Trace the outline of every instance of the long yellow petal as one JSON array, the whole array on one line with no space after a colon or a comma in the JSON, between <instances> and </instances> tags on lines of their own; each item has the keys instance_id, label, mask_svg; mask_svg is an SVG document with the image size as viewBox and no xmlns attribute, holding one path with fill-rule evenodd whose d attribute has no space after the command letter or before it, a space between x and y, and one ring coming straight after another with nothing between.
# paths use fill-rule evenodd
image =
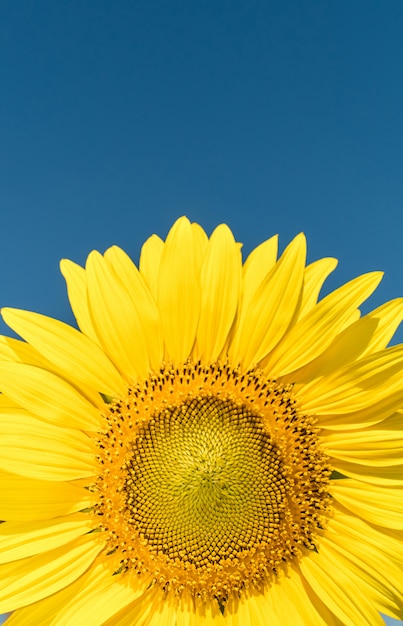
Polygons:
<instances>
[{"instance_id":1,"label":"long yellow petal","mask_svg":"<svg viewBox=\"0 0 403 626\"><path fill-rule=\"evenodd\" d=\"M0 613L11 611L41 599L62 589L74 581L86 571L102 548L102 543L96 532L79 538L63 546L35 556L0 565Z\"/></svg>"},{"instance_id":2,"label":"long yellow petal","mask_svg":"<svg viewBox=\"0 0 403 626\"><path fill-rule=\"evenodd\" d=\"M0 470L0 519L14 521L29 522L33 520L43 520L57 517L80 511L93 505L92 497L89 491L69 483L35 480Z\"/></svg>"},{"instance_id":3,"label":"long yellow petal","mask_svg":"<svg viewBox=\"0 0 403 626\"><path fill-rule=\"evenodd\" d=\"M322 258L305 267L302 298L298 315L298 319L300 319L306 315L317 303L321 289L325 280L336 267L338 263L337 259L333 258Z\"/></svg>"},{"instance_id":4,"label":"long yellow petal","mask_svg":"<svg viewBox=\"0 0 403 626\"><path fill-rule=\"evenodd\" d=\"M93 526L88 515L81 513L76 513L50 520L41 520L25 522L6 521L0 525L0 564L31 556L57 548L89 532Z\"/></svg>"},{"instance_id":5,"label":"long yellow petal","mask_svg":"<svg viewBox=\"0 0 403 626\"><path fill-rule=\"evenodd\" d=\"M305 264L306 248L305 237L300 233L286 249L280 259L269 273L252 298L247 313L236 329L229 351L229 355L232 362L241 363L246 370L260 361L280 342L296 313L300 298Z\"/></svg>"},{"instance_id":6,"label":"long yellow petal","mask_svg":"<svg viewBox=\"0 0 403 626\"><path fill-rule=\"evenodd\" d=\"M275 235L258 246L250 253L243 266L243 275L242 280L243 286L240 305L239 316L241 321L248 309L253 297L262 284L265 279L276 263L278 250L278 236Z\"/></svg>"},{"instance_id":7,"label":"long yellow petal","mask_svg":"<svg viewBox=\"0 0 403 626\"><path fill-rule=\"evenodd\" d=\"M0 362L0 390L28 411L55 425L77 428L85 430L98 430L101 424L99 411L71 386L59 377L47 371L34 366L20 363L6 363Z\"/></svg>"},{"instance_id":8,"label":"long yellow petal","mask_svg":"<svg viewBox=\"0 0 403 626\"><path fill-rule=\"evenodd\" d=\"M5 336L0 336L0 356L1 360L7 360L34 365L46 368L51 365L41 354L30 345L23 341L13 338ZM2 309L3 312L6 309Z\"/></svg>"},{"instance_id":9,"label":"long yellow petal","mask_svg":"<svg viewBox=\"0 0 403 626\"><path fill-rule=\"evenodd\" d=\"M331 481L331 493L334 498L350 511L367 521L376 525L403 530L403 487L395 488L391 487L387 488L360 482L353 479L344 479Z\"/></svg>"},{"instance_id":10,"label":"long yellow petal","mask_svg":"<svg viewBox=\"0 0 403 626\"><path fill-rule=\"evenodd\" d=\"M354 412L362 409L382 400L385 396L401 392L403 402L403 378L401 374L403 363L403 346L397 346L366 357L356 362L350 363L344 367L328 376L299 387L298 396L304 411L320 415Z\"/></svg>"},{"instance_id":11,"label":"long yellow petal","mask_svg":"<svg viewBox=\"0 0 403 626\"><path fill-rule=\"evenodd\" d=\"M381 611L399 619L403 614L401 606L401 598L399 590L394 587L388 578L388 571L391 564L385 563L381 566L379 561L375 568L369 566L368 562L363 561L360 556L352 553L342 545L344 542L344 537L340 537L341 541L337 544L326 536L321 539L320 552L323 561L327 560L330 567L337 566L338 570L347 572L349 577L356 588L363 592L378 611ZM382 567L386 567L385 571Z\"/></svg>"},{"instance_id":12,"label":"long yellow petal","mask_svg":"<svg viewBox=\"0 0 403 626\"><path fill-rule=\"evenodd\" d=\"M283 625L288 623L297 626L304 626L308 624L312 626L329 626L329 624L335 623L336 618L323 604L319 598L314 594L300 573L289 567L287 574L280 577L277 583L274 583L266 592L268 603L271 608L269 615L276 613L278 617L279 624Z\"/></svg>"},{"instance_id":13,"label":"long yellow petal","mask_svg":"<svg viewBox=\"0 0 403 626\"><path fill-rule=\"evenodd\" d=\"M190 626L200 626L201 623L204 626L223 626L229 622L221 613L218 604L215 600L214 602L208 602L200 605L196 602L194 603L195 609L190 616Z\"/></svg>"},{"instance_id":14,"label":"long yellow petal","mask_svg":"<svg viewBox=\"0 0 403 626\"><path fill-rule=\"evenodd\" d=\"M325 414L320 416L320 425L327 430L342 431L356 430L364 427L377 428L377 424L388 418L398 410L402 405L401 391L397 391L366 407L358 411L350 412L347 405L344 413Z\"/></svg>"},{"instance_id":15,"label":"long yellow petal","mask_svg":"<svg viewBox=\"0 0 403 626\"><path fill-rule=\"evenodd\" d=\"M128 626L132 625L141 626L148 626L149 621L160 604L156 599L156 596L159 591L152 588L145 591L142 595L134 596L134 601L117 612L109 619L102 623L102 626Z\"/></svg>"},{"instance_id":16,"label":"long yellow petal","mask_svg":"<svg viewBox=\"0 0 403 626\"><path fill-rule=\"evenodd\" d=\"M368 465L364 464L362 465L346 461L342 459L332 458L332 467L343 475L374 485L403 487L403 464L399 465L383 466Z\"/></svg>"},{"instance_id":17,"label":"long yellow petal","mask_svg":"<svg viewBox=\"0 0 403 626\"><path fill-rule=\"evenodd\" d=\"M0 417L0 468L30 478L35 478L39 480L49 480L64 481L93 476L96 470L95 459L96 449L88 436L78 430L67 428L62 428L48 424L28 415L1 412Z\"/></svg>"},{"instance_id":18,"label":"long yellow petal","mask_svg":"<svg viewBox=\"0 0 403 626\"><path fill-rule=\"evenodd\" d=\"M328 348L307 365L291 375L294 382L302 382L306 383L318 378L324 377L354 361L386 348L390 340L393 336L402 319L403 313L402 299L396 299L385 304L348 326L339 334L335 338Z\"/></svg>"},{"instance_id":19,"label":"long yellow petal","mask_svg":"<svg viewBox=\"0 0 403 626\"><path fill-rule=\"evenodd\" d=\"M151 292L156 299L157 295L158 278L162 254L164 247L164 242L156 235L152 235L143 245L141 250L139 266L139 270L145 279Z\"/></svg>"},{"instance_id":20,"label":"long yellow petal","mask_svg":"<svg viewBox=\"0 0 403 626\"><path fill-rule=\"evenodd\" d=\"M192 599L187 592L181 594L182 596L180 602L178 602L177 611L177 626L191 626L192 617L192 613L195 613L193 604Z\"/></svg>"},{"instance_id":21,"label":"long yellow petal","mask_svg":"<svg viewBox=\"0 0 403 626\"><path fill-rule=\"evenodd\" d=\"M329 433L322 430L321 437L322 449L331 457L338 458L349 462L368 465L381 466L400 465L403 461L403 431L382 430L382 424L379 424L379 430L373 430L365 429L357 431L350 431L343 433Z\"/></svg>"},{"instance_id":22,"label":"long yellow petal","mask_svg":"<svg viewBox=\"0 0 403 626\"><path fill-rule=\"evenodd\" d=\"M179 626L177 619L177 614L176 607L171 603L164 602L166 603L155 603L155 607L154 610L146 620L144 623L144 626ZM141 617L139 616L135 623L141 623ZM127 625L134 622L126 621ZM246 623L245 626L249 626Z\"/></svg>"},{"instance_id":23,"label":"long yellow petal","mask_svg":"<svg viewBox=\"0 0 403 626\"><path fill-rule=\"evenodd\" d=\"M267 623L271 626L283 626L283 622L280 619L272 600L270 596L270 590L269 588L265 594L258 594L252 597L249 602L249 609L253 625L254 624L263 624Z\"/></svg>"},{"instance_id":24,"label":"long yellow petal","mask_svg":"<svg viewBox=\"0 0 403 626\"><path fill-rule=\"evenodd\" d=\"M1 359L18 363L24 363L30 365L34 365L52 373L72 384L89 402L103 411L104 407L104 402L99 392L89 386L79 377L72 380L72 375L68 375L56 365L50 361L41 354L32 346L24 341L4 336L0 338L0 351Z\"/></svg>"},{"instance_id":25,"label":"long yellow petal","mask_svg":"<svg viewBox=\"0 0 403 626\"><path fill-rule=\"evenodd\" d=\"M150 366L146 340L144 334L141 317L126 290L117 278L107 262L98 252L94 251L88 257L86 267L87 272L89 307L94 326L100 341L106 353L129 382L134 380L146 378L149 372Z\"/></svg>"},{"instance_id":26,"label":"long yellow petal","mask_svg":"<svg viewBox=\"0 0 403 626\"><path fill-rule=\"evenodd\" d=\"M274 372L277 377L299 369L317 357L327 348L341 331L345 323L354 311L376 288L382 277L382 273L374 272L359 277L344 285L323 299L292 327L265 363L265 371Z\"/></svg>"},{"instance_id":27,"label":"long yellow petal","mask_svg":"<svg viewBox=\"0 0 403 626\"><path fill-rule=\"evenodd\" d=\"M225 225L221 225L213 233L208 244L207 253L201 271L201 308L199 322L197 330L197 351L196 360L200 357L208 361L213 361L217 359L226 340L234 319L238 304L241 272L241 257L239 249L230 230Z\"/></svg>"},{"instance_id":28,"label":"long yellow petal","mask_svg":"<svg viewBox=\"0 0 403 626\"><path fill-rule=\"evenodd\" d=\"M376 330L371 338L367 347L363 352L362 356L376 352L386 348L393 337L396 331L403 319L403 298L397 298L387 302L368 314L369 319L376 320L377 324Z\"/></svg>"},{"instance_id":29,"label":"long yellow petal","mask_svg":"<svg viewBox=\"0 0 403 626\"><path fill-rule=\"evenodd\" d=\"M357 554L361 554L363 558L367 552L375 567L380 558L385 559L398 566L399 570L403 570L403 544L401 533L397 531L385 529L378 529L371 524L361 519L345 510L339 505L335 505L332 518L326 531L329 537L333 539L337 536L344 541L346 546L351 541L356 547ZM400 586L400 576L396 575L396 586ZM377 554L382 553L382 558ZM391 571L396 569L391 566Z\"/></svg>"},{"instance_id":30,"label":"long yellow petal","mask_svg":"<svg viewBox=\"0 0 403 626\"><path fill-rule=\"evenodd\" d=\"M391 432L390 436L396 436L396 431L402 434L403 424L403 410L400 409L395 412L390 414L386 419L383 419L381 423L379 422L366 428L366 431L370 433L373 431L377 431L381 429L385 431Z\"/></svg>"},{"instance_id":31,"label":"long yellow petal","mask_svg":"<svg viewBox=\"0 0 403 626\"><path fill-rule=\"evenodd\" d=\"M114 272L116 277L122 284L137 311L142 327L142 332L146 342L151 367L156 370L159 369L164 353L164 346L161 322L156 302L149 289L145 280L135 265L124 251L117 246L113 246L105 252L105 258Z\"/></svg>"},{"instance_id":32,"label":"long yellow petal","mask_svg":"<svg viewBox=\"0 0 403 626\"><path fill-rule=\"evenodd\" d=\"M73 262L67 259L63 259L60 263L60 269L63 276L65 278L70 304L79 328L86 335L96 343L98 342L98 338L94 329L88 306L87 289L87 277L84 268Z\"/></svg>"},{"instance_id":33,"label":"long yellow petal","mask_svg":"<svg viewBox=\"0 0 403 626\"><path fill-rule=\"evenodd\" d=\"M250 599L242 592L238 597L230 598L225 606L225 618L224 616L225 623L229 626L253 626L254 622L252 621L254 616L250 609Z\"/></svg>"},{"instance_id":34,"label":"long yellow petal","mask_svg":"<svg viewBox=\"0 0 403 626\"><path fill-rule=\"evenodd\" d=\"M9 412L10 409L17 413L27 413L27 411L20 406L20 405L9 398L3 393L0 393L0 412Z\"/></svg>"},{"instance_id":35,"label":"long yellow petal","mask_svg":"<svg viewBox=\"0 0 403 626\"><path fill-rule=\"evenodd\" d=\"M2 316L6 323L47 359L73 380L79 380L95 390L110 395L118 395L124 392L124 382L116 369L98 345L86 336L70 326L62 322L36 313L14 309L2 309Z\"/></svg>"},{"instance_id":36,"label":"long yellow petal","mask_svg":"<svg viewBox=\"0 0 403 626\"><path fill-rule=\"evenodd\" d=\"M202 227L196 222L191 223L191 228L195 253L196 266L200 272L208 246L208 239L207 235Z\"/></svg>"},{"instance_id":37,"label":"long yellow petal","mask_svg":"<svg viewBox=\"0 0 403 626\"><path fill-rule=\"evenodd\" d=\"M14 612L9 619L9 626L30 626L34 624L50 626L77 626L82 623L88 626L99 626L106 620L143 593L142 588L136 589L120 580L120 576L113 576L110 569L103 563L96 562L76 580L65 588L35 603Z\"/></svg>"},{"instance_id":38,"label":"long yellow petal","mask_svg":"<svg viewBox=\"0 0 403 626\"><path fill-rule=\"evenodd\" d=\"M383 620L364 594L349 575L348 570L339 566L335 560L323 558L319 551L301 559L299 564L302 573L313 590L332 612L347 626L383 626Z\"/></svg>"},{"instance_id":39,"label":"long yellow petal","mask_svg":"<svg viewBox=\"0 0 403 626\"><path fill-rule=\"evenodd\" d=\"M200 278L197 271L197 259L194 245L191 224L186 218L181 218L175 222L168 235L162 255L158 281L158 303L164 330L164 335L167 354L165 358L178 362L184 362L189 356L195 341L196 331L200 313Z\"/></svg>"},{"instance_id":40,"label":"long yellow petal","mask_svg":"<svg viewBox=\"0 0 403 626\"><path fill-rule=\"evenodd\" d=\"M330 521L324 537L321 542L320 551L323 545L332 545L337 548L340 554L348 555L349 560L367 573L366 583L376 588L383 596L394 601L395 608L400 608L400 614L403 618L403 608L401 594L401 583L403 579L403 541L398 541L384 532L380 532L364 521L351 514L346 514L339 505L335 505L334 516Z\"/></svg>"}]
</instances>

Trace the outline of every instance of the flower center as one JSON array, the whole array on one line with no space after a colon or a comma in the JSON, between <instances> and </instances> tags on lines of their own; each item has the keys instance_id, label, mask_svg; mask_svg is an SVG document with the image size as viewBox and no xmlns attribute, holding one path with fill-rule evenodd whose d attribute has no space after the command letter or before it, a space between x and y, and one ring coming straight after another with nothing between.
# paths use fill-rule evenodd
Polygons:
<instances>
[{"instance_id":1,"label":"flower center","mask_svg":"<svg viewBox=\"0 0 403 626\"><path fill-rule=\"evenodd\" d=\"M186 400L180 405L168 408L141 429L133 447L133 455L127 465L128 476L125 482L125 492L131 515L130 522L147 541L150 551L204 570L212 563L220 563L226 559L235 559L258 544L270 540L270 530L278 524L284 504L285 492L278 453L257 416L244 406L238 407L233 401L210 397Z\"/></svg>"},{"instance_id":2,"label":"flower center","mask_svg":"<svg viewBox=\"0 0 403 626\"><path fill-rule=\"evenodd\" d=\"M328 493L329 468L327 459L320 449L312 418L299 413L290 389L277 384L255 370L243 373L227 365L213 364L206 366L188 363L179 368L166 366L142 385L129 389L127 398L110 405L105 421L105 432L99 438L99 478L94 490L98 493L96 511L102 518L101 526L109 535L109 552L114 553L118 563L117 571L145 573L164 588L180 591L186 588L196 597L214 596L224 603L232 594L251 585L259 589L277 575L284 564L300 556L305 549L315 549L315 540L327 517L330 499Z\"/></svg>"}]
</instances>

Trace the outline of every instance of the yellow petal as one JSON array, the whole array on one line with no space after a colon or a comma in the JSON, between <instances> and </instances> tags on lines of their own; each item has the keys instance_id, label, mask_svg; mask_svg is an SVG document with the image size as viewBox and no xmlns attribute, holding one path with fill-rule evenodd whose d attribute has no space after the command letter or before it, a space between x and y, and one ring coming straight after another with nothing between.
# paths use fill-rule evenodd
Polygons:
<instances>
[{"instance_id":1,"label":"yellow petal","mask_svg":"<svg viewBox=\"0 0 403 626\"><path fill-rule=\"evenodd\" d=\"M175 222L168 235L162 255L158 283L158 304L163 324L167 358L176 362L184 362L188 357L194 344L200 311L200 280L197 270L197 261L191 225L186 218L181 218Z\"/></svg>"},{"instance_id":2,"label":"yellow petal","mask_svg":"<svg viewBox=\"0 0 403 626\"><path fill-rule=\"evenodd\" d=\"M403 410L398 410L391 414L385 419L382 420L382 423L378 423L374 425L369 426L366 430L370 432L381 429L387 431L397 431L402 432L403 424Z\"/></svg>"},{"instance_id":3,"label":"yellow petal","mask_svg":"<svg viewBox=\"0 0 403 626\"><path fill-rule=\"evenodd\" d=\"M196 267L200 270L208 247L208 238L203 228L199 224L195 223L191 223L191 227L193 239L193 243L195 252Z\"/></svg>"},{"instance_id":4,"label":"yellow petal","mask_svg":"<svg viewBox=\"0 0 403 626\"><path fill-rule=\"evenodd\" d=\"M258 594L252 597L249 602L249 609L251 616L252 624L265 624L269 618L269 626L284 626L283 622L280 619L270 597L270 589L264 594Z\"/></svg>"},{"instance_id":5,"label":"yellow petal","mask_svg":"<svg viewBox=\"0 0 403 626\"><path fill-rule=\"evenodd\" d=\"M381 593L384 597L388 597L395 602L395 608L399 606L403 617L403 607L401 603L401 583L403 575L403 544L399 532L399 541L388 535L386 531L380 532L364 521L354 515L346 514L340 506L336 505L334 511L334 516L330 521L324 537L321 541L319 551L322 552L322 546L326 545L334 550L337 548L339 554L344 554L351 562L351 569L353 564L367 573L366 583Z\"/></svg>"},{"instance_id":6,"label":"yellow petal","mask_svg":"<svg viewBox=\"0 0 403 626\"><path fill-rule=\"evenodd\" d=\"M30 345L20 340L4 336L0 336L0 357L2 360L6 360L29 364L47 368L51 364ZM5 310L3 307L2 312Z\"/></svg>"},{"instance_id":7,"label":"yellow petal","mask_svg":"<svg viewBox=\"0 0 403 626\"><path fill-rule=\"evenodd\" d=\"M247 313L236 329L232 343L229 349L229 355L232 362L242 364L246 370L256 364L266 356L281 340L296 313L300 299L305 262L306 248L305 238L302 233L296 237L286 249L280 259L257 290L251 300Z\"/></svg>"},{"instance_id":8,"label":"yellow petal","mask_svg":"<svg viewBox=\"0 0 403 626\"><path fill-rule=\"evenodd\" d=\"M11 408L12 410L18 413L20 412L24 413L28 413L26 411L15 402L9 398L3 393L0 393L0 411L3 412L3 411L8 412Z\"/></svg>"},{"instance_id":9,"label":"yellow petal","mask_svg":"<svg viewBox=\"0 0 403 626\"><path fill-rule=\"evenodd\" d=\"M213 361L217 359L226 340L234 319L238 304L241 272L241 257L240 252L231 232L226 225L221 225L213 233L210 239L205 259L201 271L201 306L200 317L197 332L197 357L201 357L208 361Z\"/></svg>"},{"instance_id":10,"label":"yellow petal","mask_svg":"<svg viewBox=\"0 0 403 626\"><path fill-rule=\"evenodd\" d=\"M24 608L18 610L11 615L9 626L32 626L32 624L45 624L49 626L77 626L81 624L88 626L98 626L120 609L130 603L135 598L144 592L140 589L136 589L120 580L120 576L113 576L110 569L102 563L95 562L91 567L76 580L56 593Z\"/></svg>"},{"instance_id":11,"label":"yellow petal","mask_svg":"<svg viewBox=\"0 0 403 626\"><path fill-rule=\"evenodd\" d=\"M200 622L204 625L209 626L214 626L223 625L227 622L227 618L223 617L223 616L219 608L218 602L214 601L212 602L208 602L204 604L198 605L198 603L195 603L196 608L195 613L191 622L192 626L197 626Z\"/></svg>"},{"instance_id":12,"label":"yellow petal","mask_svg":"<svg viewBox=\"0 0 403 626\"><path fill-rule=\"evenodd\" d=\"M403 313L402 299L396 299L385 304L348 326L339 334L335 338L328 348L314 360L297 372L291 375L294 382L309 382L317 378L321 378L350 363L385 348L389 342L401 321Z\"/></svg>"},{"instance_id":13,"label":"yellow petal","mask_svg":"<svg viewBox=\"0 0 403 626\"><path fill-rule=\"evenodd\" d=\"M265 371L274 372L276 376L281 376L298 369L310 362L325 350L335 338L356 308L371 294L379 283L382 277L380 271L369 274L363 275L344 285L326 297L313 308L298 322L291 328L279 346L274 350L265 364Z\"/></svg>"},{"instance_id":14,"label":"yellow petal","mask_svg":"<svg viewBox=\"0 0 403 626\"><path fill-rule=\"evenodd\" d=\"M117 612L109 619L102 623L102 626L128 626L132 625L141 626L147 626L153 614L160 605L160 603L156 599L156 595L159 590L156 593L155 587L147 590L141 595L136 598L136 596L134 597L134 601Z\"/></svg>"},{"instance_id":15,"label":"yellow petal","mask_svg":"<svg viewBox=\"0 0 403 626\"><path fill-rule=\"evenodd\" d=\"M192 614L194 611L192 599L188 596L187 592L183 593L182 591L180 603L179 601L176 612L177 616L177 626L191 626L192 618Z\"/></svg>"},{"instance_id":16,"label":"yellow petal","mask_svg":"<svg viewBox=\"0 0 403 626\"><path fill-rule=\"evenodd\" d=\"M87 272L89 307L94 326L100 341L105 351L124 376L130 381L147 377L150 370L149 357L142 325L141 317L126 290L118 280L106 261L98 252L94 251L88 257L86 267Z\"/></svg>"},{"instance_id":17,"label":"yellow petal","mask_svg":"<svg viewBox=\"0 0 403 626\"><path fill-rule=\"evenodd\" d=\"M54 363L52 363L29 344L23 341L7 337L0 337L0 352L1 356L4 360L34 365L50 372L65 380L70 384L74 384L74 386L89 402L103 411L104 407L104 401L99 393L77 378L73 382L72 375L68 376L65 371L60 370Z\"/></svg>"},{"instance_id":18,"label":"yellow petal","mask_svg":"<svg viewBox=\"0 0 403 626\"><path fill-rule=\"evenodd\" d=\"M13 562L0 565L0 613L11 611L41 599L54 593L67 586L83 574L92 563L99 552L102 548L102 544L96 532L79 538L63 546L35 556Z\"/></svg>"},{"instance_id":19,"label":"yellow petal","mask_svg":"<svg viewBox=\"0 0 403 626\"><path fill-rule=\"evenodd\" d=\"M334 541L330 540L326 536L321 539L320 552L323 561L327 559L328 567L337 567L338 571L347 572L353 586L365 595L373 606L378 610L381 610L398 618L402 615L402 610L398 611L401 598L399 591L393 587L388 579L388 569L384 570L379 562L375 570L366 563L362 561L360 556L355 555L341 545L337 545ZM389 564L383 564L388 568ZM376 613L373 609L371 613ZM380 620L380 624L384 623Z\"/></svg>"},{"instance_id":20,"label":"yellow petal","mask_svg":"<svg viewBox=\"0 0 403 626\"><path fill-rule=\"evenodd\" d=\"M391 487L387 488L360 482L353 479L344 479L331 481L331 492L333 497L345 507L355 514L367 521L376 525L403 530L403 489Z\"/></svg>"},{"instance_id":21,"label":"yellow petal","mask_svg":"<svg viewBox=\"0 0 403 626\"><path fill-rule=\"evenodd\" d=\"M250 599L243 593L236 597L230 598L226 604L224 612L225 614L225 623L229 626L253 626L253 613L250 609Z\"/></svg>"},{"instance_id":22,"label":"yellow petal","mask_svg":"<svg viewBox=\"0 0 403 626\"><path fill-rule=\"evenodd\" d=\"M127 254L117 246L113 246L105 252L105 258L114 272L117 279L121 282L122 286L127 292L133 304L137 311L142 328L142 332L147 345L147 349L151 367L156 370L159 369L164 353L164 346L161 322L156 302L149 289L145 280Z\"/></svg>"},{"instance_id":23,"label":"yellow petal","mask_svg":"<svg viewBox=\"0 0 403 626\"><path fill-rule=\"evenodd\" d=\"M87 289L87 279L85 270L77 264L67 259L63 259L60 263L60 270L65 279L67 287L70 304L79 328L86 335L96 343L99 341L93 326L88 306Z\"/></svg>"},{"instance_id":24,"label":"yellow petal","mask_svg":"<svg viewBox=\"0 0 403 626\"><path fill-rule=\"evenodd\" d=\"M371 338L367 348L364 352L362 356L376 352L386 348L391 340L396 331L403 319L403 298L397 298L382 305L367 315L372 319L377 321L377 325L376 330Z\"/></svg>"},{"instance_id":25,"label":"yellow petal","mask_svg":"<svg viewBox=\"0 0 403 626\"><path fill-rule=\"evenodd\" d=\"M0 519L25 522L29 522L33 520L43 520L65 515L82 510L92 505L92 497L89 491L69 483L42 481L19 476L0 470Z\"/></svg>"},{"instance_id":26,"label":"yellow petal","mask_svg":"<svg viewBox=\"0 0 403 626\"><path fill-rule=\"evenodd\" d=\"M246 260L243 267L243 286L239 316L241 320L248 309L253 297L269 273L273 268L277 260L278 244L278 236L275 235L255 248L250 254Z\"/></svg>"},{"instance_id":27,"label":"yellow petal","mask_svg":"<svg viewBox=\"0 0 403 626\"><path fill-rule=\"evenodd\" d=\"M403 346L397 346L366 357L356 362L351 363L328 376L299 387L298 396L304 411L318 415L344 413L358 411L373 404L394 393L401 393L403 402L403 378L401 374L403 362Z\"/></svg>"},{"instance_id":28,"label":"yellow petal","mask_svg":"<svg viewBox=\"0 0 403 626\"><path fill-rule=\"evenodd\" d=\"M2 412L0 416L0 468L18 474L40 480L48 480L63 481L92 476L96 470L95 461L96 450L89 437L80 431L67 428L62 428L47 424L36 418L28 415Z\"/></svg>"},{"instance_id":29,"label":"yellow petal","mask_svg":"<svg viewBox=\"0 0 403 626\"><path fill-rule=\"evenodd\" d=\"M6 521L0 525L0 564L31 556L57 548L89 532L93 526L88 515L81 513L77 513L50 520L41 520L25 522Z\"/></svg>"},{"instance_id":30,"label":"yellow petal","mask_svg":"<svg viewBox=\"0 0 403 626\"><path fill-rule=\"evenodd\" d=\"M0 337L0 359L7 361L14 361L17 363L24 363L28 365L35 365L54 374L63 379L66 379L68 383L73 385L89 402L103 411L105 404L99 393L77 378L73 380L73 376L67 376L65 371L61 370L53 363L52 363L36 350L34 347L23 341L9 337Z\"/></svg>"},{"instance_id":31,"label":"yellow petal","mask_svg":"<svg viewBox=\"0 0 403 626\"><path fill-rule=\"evenodd\" d=\"M346 549L354 550L362 559L367 558L375 569L378 563L389 561L390 570L390 579L397 588L400 588L401 576L403 569L403 543L401 533L392 529L383 528L379 529L373 526L369 523L351 514L338 504L335 504L332 518L327 529L327 534L332 541L336 541L336 537L345 542Z\"/></svg>"},{"instance_id":32,"label":"yellow petal","mask_svg":"<svg viewBox=\"0 0 403 626\"><path fill-rule=\"evenodd\" d=\"M146 281L151 292L156 299L157 293L158 278L162 254L164 246L164 242L156 235L152 235L143 245L141 250L139 266L140 271Z\"/></svg>"},{"instance_id":33,"label":"yellow petal","mask_svg":"<svg viewBox=\"0 0 403 626\"><path fill-rule=\"evenodd\" d=\"M328 626L334 622L335 618L312 591L303 578L296 570L289 568L287 574L279 577L278 581L269 588L265 594L267 598L268 607L266 613L270 615L277 614L278 622L281 626L288 623L297 626L304 626L308 624L311 626ZM253 597L250 602L254 602Z\"/></svg>"},{"instance_id":34,"label":"yellow petal","mask_svg":"<svg viewBox=\"0 0 403 626\"><path fill-rule=\"evenodd\" d=\"M56 375L37 367L25 364L8 362L10 363L0 363L0 390L28 411L55 425L77 428L85 430L98 430L101 424L99 411L71 386Z\"/></svg>"},{"instance_id":35,"label":"yellow petal","mask_svg":"<svg viewBox=\"0 0 403 626\"><path fill-rule=\"evenodd\" d=\"M124 390L124 385L122 379L116 369L97 344L83 334L66 324L54 319L35 313L13 309L2 309L2 314L6 323L48 360L73 380L77 379L97 391L110 395L120 395Z\"/></svg>"},{"instance_id":36,"label":"yellow petal","mask_svg":"<svg viewBox=\"0 0 403 626\"><path fill-rule=\"evenodd\" d=\"M171 604L165 602L156 604L154 610L143 622L144 626L179 626L177 619L177 612L176 607ZM141 616L134 622L137 624L142 623ZM134 623L128 621L127 624Z\"/></svg>"},{"instance_id":37,"label":"yellow petal","mask_svg":"<svg viewBox=\"0 0 403 626\"><path fill-rule=\"evenodd\" d=\"M383 466L368 465L353 463L340 459L332 458L332 464L333 468L342 474L349 477L354 478L363 482L376 485L389 486L403 486L403 464L399 465Z\"/></svg>"},{"instance_id":38,"label":"yellow petal","mask_svg":"<svg viewBox=\"0 0 403 626\"><path fill-rule=\"evenodd\" d=\"M298 315L298 319L300 319L306 315L317 303L319 294L324 282L331 272L336 268L338 261L334 258L322 258L308 265L305 270L304 277L303 290L301 304Z\"/></svg>"},{"instance_id":39,"label":"yellow petal","mask_svg":"<svg viewBox=\"0 0 403 626\"><path fill-rule=\"evenodd\" d=\"M300 568L305 578L314 591L328 608L347 626L383 626L383 621L377 612L349 575L348 570L339 566L335 560L328 558L323 558L320 551L300 559Z\"/></svg>"},{"instance_id":40,"label":"yellow petal","mask_svg":"<svg viewBox=\"0 0 403 626\"><path fill-rule=\"evenodd\" d=\"M324 415L320 415L320 425L328 430L340 431L349 430L356 430L364 427L377 427L378 423L382 422L402 406L402 401L401 392L398 391L389 395L376 402L358 411L350 412L347 405L344 413L339 413Z\"/></svg>"},{"instance_id":41,"label":"yellow petal","mask_svg":"<svg viewBox=\"0 0 403 626\"><path fill-rule=\"evenodd\" d=\"M202 603L195 603L194 599L189 592L185 589L181 594L179 601L173 597L167 597L167 601L170 605L172 614L172 607L176 616L176 621L173 626L219 626L230 625L231 623L228 619L224 618L219 610L217 601Z\"/></svg>"},{"instance_id":42,"label":"yellow petal","mask_svg":"<svg viewBox=\"0 0 403 626\"><path fill-rule=\"evenodd\" d=\"M381 423L378 430L373 430L365 429L357 431L351 431L336 433L321 432L321 437L322 449L330 456L339 459L354 463L379 466L400 465L403 461L403 431L382 430Z\"/></svg>"}]
</instances>

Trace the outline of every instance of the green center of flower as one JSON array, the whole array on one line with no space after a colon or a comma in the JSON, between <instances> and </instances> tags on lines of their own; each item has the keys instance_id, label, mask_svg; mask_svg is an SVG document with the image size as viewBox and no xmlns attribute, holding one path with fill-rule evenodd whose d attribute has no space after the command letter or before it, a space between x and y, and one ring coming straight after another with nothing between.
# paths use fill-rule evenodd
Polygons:
<instances>
[{"instance_id":1,"label":"green center of flower","mask_svg":"<svg viewBox=\"0 0 403 626\"><path fill-rule=\"evenodd\" d=\"M130 388L127 397L110 405L105 416L105 430L99 437L99 476L94 488L97 498L95 510L99 524L108 538L108 552L114 574L128 572L146 575L152 583L181 594L185 588L196 598L216 597L221 604L246 588L262 589L288 563L298 558L307 550L316 549L316 542L328 516L330 499L328 489L330 471L327 458L320 448L314 420L300 412L291 390L268 379L260 372L253 370L246 372L216 363L208 365L186 363L180 367L165 366L141 385Z\"/></svg>"},{"instance_id":2,"label":"green center of flower","mask_svg":"<svg viewBox=\"0 0 403 626\"><path fill-rule=\"evenodd\" d=\"M150 551L156 554L162 553L172 560L179 559L198 568L208 568L211 563L219 563L223 560L239 558L240 554L270 540L272 531L278 524L284 507L285 491L278 450L273 445L258 416L248 409L229 400L208 397L200 399L190 399L177 406L166 409L140 429L133 446L133 455L126 468L127 476L125 483L126 500L131 514L130 521L143 539L147 540Z\"/></svg>"}]
</instances>

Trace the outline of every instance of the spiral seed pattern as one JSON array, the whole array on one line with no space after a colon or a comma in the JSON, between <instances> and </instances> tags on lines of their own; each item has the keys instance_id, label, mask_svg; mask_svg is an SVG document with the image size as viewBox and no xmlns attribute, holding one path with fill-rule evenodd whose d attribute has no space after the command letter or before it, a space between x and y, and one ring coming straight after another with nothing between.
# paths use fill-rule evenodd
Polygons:
<instances>
[{"instance_id":1,"label":"spiral seed pattern","mask_svg":"<svg viewBox=\"0 0 403 626\"><path fill-rule=\"evenodd\" d=\"M292 390L265 378L262 373L254 370L244 373L230 366L215 363L208 366L187 363L180 367L165 366L142 385L128 389L127 398L110 404L105 419L105 431L99 436L99 476L94 488L97 498L95 509L101 527L109 538L109 553L117 565L115 573L133 572L151 577L152 583L180 594L185 589L197 598L215 597L221 602L251 586L259 589L279 574L287 564L303 555L305 550L313 550L329 513L330 497L328 493L329 465L319 446L314 419L299 412Z\"/></svg>"}]
</instances>

